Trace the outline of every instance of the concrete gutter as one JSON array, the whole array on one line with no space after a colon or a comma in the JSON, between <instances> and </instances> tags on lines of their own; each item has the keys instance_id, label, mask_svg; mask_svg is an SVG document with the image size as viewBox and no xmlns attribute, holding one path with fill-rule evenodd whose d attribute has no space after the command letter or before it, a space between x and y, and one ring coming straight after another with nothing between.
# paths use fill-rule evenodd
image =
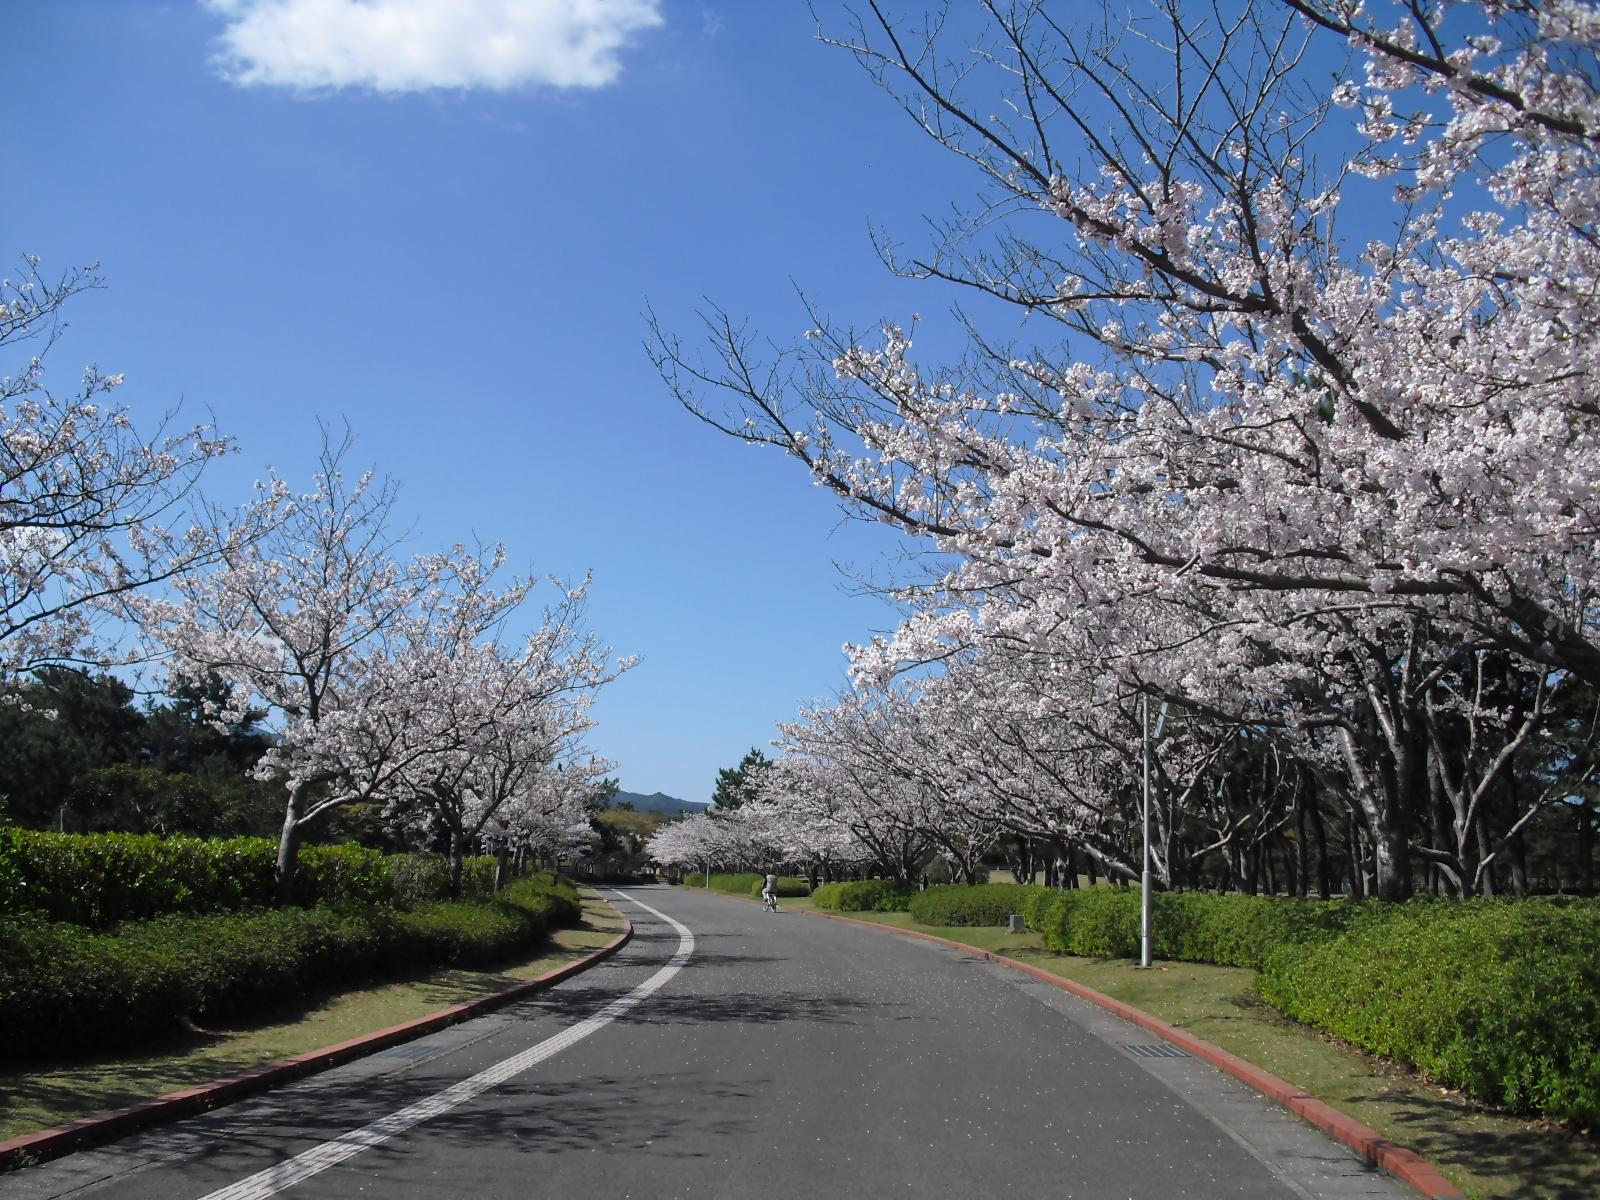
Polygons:
<instances>
[{"instance_id":1,"label":"concrete gutter","mask_svg":"<svg viewBox=\"0 0 1600 1200\"><path fill-rule=\"evenodd\" d=\"M139 1128L214 1109L244 1097L454 1025L549 988L609 958L629 942L634 932L633 923L623 916L623 931L607 944L577 960L524 983L413 1020L274 1063L225 1080L156 1097L125 1108L0 1142L0 1172L15 1169L120 1137Z\"/></svg>"}]
</instances>

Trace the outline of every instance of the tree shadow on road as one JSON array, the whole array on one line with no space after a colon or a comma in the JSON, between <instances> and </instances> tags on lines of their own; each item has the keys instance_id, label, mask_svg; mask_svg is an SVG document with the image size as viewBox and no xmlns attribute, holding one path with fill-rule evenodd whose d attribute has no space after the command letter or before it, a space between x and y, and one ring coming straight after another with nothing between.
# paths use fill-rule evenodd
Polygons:
<instances>
[{"instance_id":1,"label":"tree shadow on road","mask_svg":"<svg viewBox=\"0 0 1600 1200\"><path fill-rule=\"evenodd\" d=\"M850 995L794 992L772 993L740 990L722 993L677 994L668 991L658 992L614 1019L626 1024L710 1024L724 1022L763 1024L793 1021L834 1024L855 1024L865 1013L893 1019L905 1004L864 1000ZM563 988L559 1003L546 1002L553 1013L597 1011L618 997L614 989L582 986ZM530 999L529 1005L541 1003Z\"/></svg>"}]
</instances>

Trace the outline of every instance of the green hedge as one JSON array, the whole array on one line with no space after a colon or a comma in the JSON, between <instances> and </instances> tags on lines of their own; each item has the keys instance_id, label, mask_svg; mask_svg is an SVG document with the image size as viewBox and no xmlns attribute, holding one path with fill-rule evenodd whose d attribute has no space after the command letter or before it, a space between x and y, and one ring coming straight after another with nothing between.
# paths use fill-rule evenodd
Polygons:
<instances>
[{"instance_id":1,"label":"green hedge","mask_svg":"<svg viewBox=\"0 0 1600 1200\"><path fill-rule=\"evenodd\" d=\"M67 834L0 828L0 868L7 885L0 897L0 910L10 913L35 913L47 919L101 927L126 919L148 918L171 912L201 913L227 911L264 903L272 897L277 846L269 839L243 838L220 840L123 834Z\"/></svg>"},{"instance_id":2,"label":"green hedge","mask_svg":"<svg viewBox=\"0 0 1600 1200\"><path fill-rule=\"evenodd\" d=\"M759 895L760 886L764 879L763 875L750 872L730 873L720 873L714 872L709 875L710 890L741 896L752 895L752 886ZM683 885L694 887L706 887L706 873L687 872L682 878Z\"/></svg>"},{"instance_id":3,"label":"green hedge","mask_svg":"<svg viewBox=\"0 0 1600 1200\"><path fill-rule=\"evenodd\" d=\"M1405 1062L1488 1103L1583 1124L1600 1119L1600 902L1529 899L1448 901L1419 898L1400 905L1193 893L1161 893L1152 897L1153 953L1158 958L1257 968L1259 993L1287 1015L1374 1053ZM1052 951L1094 957L1132 957L1139 952L1139 892L1092 888L1030 896L1023 911Z\"/></svg>"},{"instance_id":4,"label":"green hedge","mask_svg":"<svg viewBox=\"0 0 1600 1200\"><path fill-rule=\"evenodd\" d=\"M777 896L781 898L807 897L810 893L809 883L805 878L780 876L777 881ZM751 897L760 898L764 889L765 876L758 877L748 893Z\"/></svg>"},{"instance_id":5,"label":"green hedge","mask_svg":"<svg viewBox=\"0 0 1600 1200\"><path fill-rule=\"evenodd\" d=\"M447 898L449 889L449 865L447 856L435 853L397 854L387 856L384 861L390 875L394 904L409 908L426 901ZM468 856L463 861L461 898L485 898L492 895L496 860L495 856Z\"/></svg>"},{"instance_id":6,"label":"green hedge","mask_svg":"<svg viewBox=\"0 0 1600 1200\"><path fill-rule=\"evenodd\" d=\"M1024 903L1036 893L1054 894L1052 890L1032 885L998 883L971 886L959 885L934 886L914 895L909 902L909 913L918 924L930 926L1004 926L1010 914L1024 912Z\"/></svg>"},{"instance_id":7,"label":"green hedge","mask_svg":"<svg viewBox=\"0 0 1600 1200\"><path fill-rule=\"evenodd\" d=\"M1358 908L1346 902L1188 892L1152 895L1152 955L1163 959L1260 968L1278 949L1329 939L1344 928ZM1140 952L1140 891L1100 887L1063 891L1035 890L1027 897L1022 910L1030 926L1042 933L1047 947L1057 952L1088 957L1134 957Z\"/></svg>"},{"instance_id":8,"label":"green hedge","mask_svg":"<svg viewBox=\"0 0 1600 1200\"><path fill-rule=\"evenodd\" d=\"M483 965L538 944L550 928L576 922L581 911L575 888L547 874L518 881L487 903L431 902L408 912L374 904L219 915L173 916L126 924L115 934L97 933L72 923L22 919L0 920L0 1029L0 1056L19 1058L123 1047L182 1026L183 1022L264 1012L327 989L445 964Z\"/></svg>"},{"instance_id":9,"label":"green hedge","mask_svg":"<svg viewBox=\"0 0 1600 1200\"><path fill-rule=\"evenodd\" d=\"M815 906L822 909L840 912L867 911L906 911L914 891L892 880L886 879L875 879L864 881L823 884L811 895Z\"/></svg>"},{"instance_id":10,"label":"green hedge","mask_svg":"<svg viewBox=\"0 0 1600 1200\"><path fill-rule=\"evenodd\" d=\"M124 834L71 834L0 828L0 913L27 914L99 928L171 914L205 914L273 905L277 843L265 838L208 839ZM398 904L406 907L448 895L448 866L443 855L384 855L379 851L352 844L302 846L299 852L294 897L295 904ZM464 861L463 897L491 895L495 859L480 855Z\"/></svg>"},{"instance_id":11,"label":"green hedge","mask_svg":"<svg viewBox=\"0 0 1600 1200\"><path fill-rule=\"evenodd\" d=\"M1341 935L1271 958L1256 984L1262 995L1288 1015L1372 1052L1412 1064L1434 1078L1494 1104L1591 1126L1600 1116L1600 901L1506 900L1412 901L1402 905L1365 905Z\"/></svg>"}]
</instances>

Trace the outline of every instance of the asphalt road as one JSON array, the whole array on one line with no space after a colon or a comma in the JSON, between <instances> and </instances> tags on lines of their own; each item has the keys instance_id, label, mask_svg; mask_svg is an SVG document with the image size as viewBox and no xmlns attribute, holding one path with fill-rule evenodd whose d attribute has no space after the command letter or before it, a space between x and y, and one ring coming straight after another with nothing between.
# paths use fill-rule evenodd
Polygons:
<instances>
[{"instance_id":1,"label":"asphalt road","mask_svg":"<svg viewBox=\"0 0 1600 1200\"><path fill-rule=\"evenodd\" d=\"M718 1200L889 1197L1255 1198L1407 1196L1413 1194L1220 1072L1190 1057L1163 1057L1150 1034L1046 985L964 954L884 933L655 886L612 895L638 928L634 941L611 960L528 1001L215 1112L0 1178L0 1197L141 1200L265 1200L269 1197L511 1200L536 1196Z\"/></svg>"}]
</instances>

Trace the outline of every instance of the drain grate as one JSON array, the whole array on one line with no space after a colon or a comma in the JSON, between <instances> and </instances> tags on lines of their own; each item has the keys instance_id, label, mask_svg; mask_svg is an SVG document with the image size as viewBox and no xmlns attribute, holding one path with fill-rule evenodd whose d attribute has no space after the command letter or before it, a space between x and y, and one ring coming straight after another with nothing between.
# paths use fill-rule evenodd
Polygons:
<instances>
[{"instance_id":1,"label":"drain grate","mask_svg":"<svg viewBox=\"0 0 1600 1200\"><path fill-rule=\"evenodd\" d=\"M1135 1057L1146 1058L1183 1058L1192 1057L1189 1053L1173 1045L1165 1043L1161 1044L1136 1044L1124 1045L1122 1048Z\"/></svg>"}]
</instances>

